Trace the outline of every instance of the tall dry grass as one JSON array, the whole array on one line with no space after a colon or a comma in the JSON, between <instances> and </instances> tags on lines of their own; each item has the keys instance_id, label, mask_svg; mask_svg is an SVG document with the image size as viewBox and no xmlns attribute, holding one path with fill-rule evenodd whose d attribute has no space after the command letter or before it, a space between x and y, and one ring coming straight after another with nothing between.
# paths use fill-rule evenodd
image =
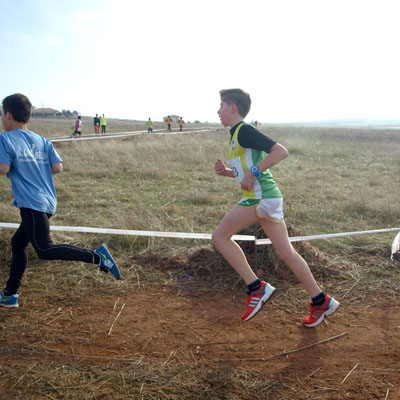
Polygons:
<instances>
[{"instance_id":1,"label":"tall dry grass","mask_svg":"<svg viewBox=\"0 0 400 400\"><path fill-rule=\"evenodd\" d=\"M397 201L400 179L400 132L362 129L329 129L317 128L311 129L303 128L282 132L282 139L291 151L292 157L282 164L284 174L283 189L286 196L287 212L288 217L297 223L295 225L308 232L313 231L330 232L351 231L399 226L400 218L400 209ZM356 241L365 241L360 236Z\"/></svg>"},{"instance_id":2,"label":"tall dry grass","mask_svg":"<svg viewBox=\"0 0 400 400\"><path fill-rule=\"evenodd\" d=\"M59 204L52 224L169 231L200 232L212 232L222 217L240 199L240 192L235 180L216 176L212 168L216 158L226 159L229 132L221 128L217 131L169 136L145 135L119 140L79 141L56 144L57 149L64 161L64 171L55 177ZM400 211L398 204L400 145L399 132L349 129L270 127L264 131L289 149L290 157L274 167L272 171L284 195L286 220L304 234L318 234L394 227L399 225ZM3 177L0 181L0 220L7 222L18 222L18 210L10 206L12 196L8 180ZM387 241L390 235L375 235L336 240L330 243L363 243Z\"/></svg>"}]
</instances>

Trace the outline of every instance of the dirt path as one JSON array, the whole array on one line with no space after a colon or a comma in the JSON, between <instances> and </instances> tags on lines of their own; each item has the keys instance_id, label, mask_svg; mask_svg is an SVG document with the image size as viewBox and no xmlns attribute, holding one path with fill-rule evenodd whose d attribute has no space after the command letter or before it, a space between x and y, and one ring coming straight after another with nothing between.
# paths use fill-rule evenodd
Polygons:
<instances>
[{"instance_id":1,"label":"dirt path","mask_svg":"<svg viewBox=\"0 0 400 400\"><path fill-rule=\"evenodd\" d=\"M245 324L240 319L245 299L229 295L196 295L195 286L188 285L182 289L150 285L119 298L112 296L92 296L87 303L54 303L46 317L39 299L33 305L47 322L39 338L33 331L8 341L7 346L35 349L37 356L54 352L65 353L65 358L81 363L101 363L123 358L138 362L160 363L165 366L177 364L211 370L216 378L209 385L210 398L249 398L245 392L237 397L230 391L239 371L248 373L267 383L259 399L400 399L400 310L398 302L387 296L364 298L363 303L351 304L348 299L343 301L340 309L317 328L309 329L303 327L300 322L307 312L306 305L296 306L281 304L279 294L273 297L255 318ZM218 397L212 397L213 385L217 385ZM19 318L17 310L12 318ZM7 345L3 339L1 345Z\"/></svg>"}]
</instances>

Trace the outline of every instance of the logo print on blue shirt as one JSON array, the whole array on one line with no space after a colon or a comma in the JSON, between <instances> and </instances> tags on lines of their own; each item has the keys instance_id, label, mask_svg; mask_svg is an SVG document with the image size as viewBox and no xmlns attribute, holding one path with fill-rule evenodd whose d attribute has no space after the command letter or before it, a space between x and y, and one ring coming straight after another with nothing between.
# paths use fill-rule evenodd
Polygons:
<instances>
[{"instance_id":1,"label":"logo print on blue shirt","mask_svg":"<svg viewBox=\"0 0 400 400\"><path fill-rule=\"evenodd\" d=\"M38 150L35 150L36 145L33 142L31 145L31 149L18 150L17 152L17 156L20 162L32 162L35 160L39 163L45 163L47 160L46 153Z\"/></svg>"}]
</instances>

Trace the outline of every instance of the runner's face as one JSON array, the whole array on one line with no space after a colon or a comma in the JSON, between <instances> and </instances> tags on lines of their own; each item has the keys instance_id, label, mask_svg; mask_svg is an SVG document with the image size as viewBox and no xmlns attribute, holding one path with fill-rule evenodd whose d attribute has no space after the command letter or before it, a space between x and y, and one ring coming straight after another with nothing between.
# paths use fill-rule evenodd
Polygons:
<instances>
[{"instance_id":1,"label":"runner's face","mask_svg":"<svg viewBox=\"0 0 400 400\"><path fill-rule=\"evenodd\" d=\"M220 108L218 111L218 114L222 124L225 126L230 126L230 118L232 114L232 108L228 103L221 101Z\"/></svg>"}]
</instances>

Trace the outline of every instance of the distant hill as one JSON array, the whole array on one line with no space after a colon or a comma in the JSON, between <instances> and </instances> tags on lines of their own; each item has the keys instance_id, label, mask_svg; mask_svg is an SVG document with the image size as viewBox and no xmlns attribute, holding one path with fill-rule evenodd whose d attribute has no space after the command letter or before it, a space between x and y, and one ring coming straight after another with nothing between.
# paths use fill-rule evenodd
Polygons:
<instances>
[{"instance_id":1,"label":"distant hill","mask_svg":"<svg viewBox=\"0 0 400 400\"><path fill-rule=\"evenodd\" d=\"M356 127L381 128L400 128L400 119L339 119L335 120L310 121L290 123L281 123L277 124L273 123L264 123L261 125L278 125L301 126L326 127Z\"/></svg>"},{"instance_id":2,"label":"distant hill","mask_svg":"<svg viewBox=\"0 0 400 400\"><path fill-rule=\"evenodd\" d=\"M33 117L38 116L55 116L60 114L60 111L50 108L39 108L33 107L32 114Z\"/></svg>"}]
</instances>

